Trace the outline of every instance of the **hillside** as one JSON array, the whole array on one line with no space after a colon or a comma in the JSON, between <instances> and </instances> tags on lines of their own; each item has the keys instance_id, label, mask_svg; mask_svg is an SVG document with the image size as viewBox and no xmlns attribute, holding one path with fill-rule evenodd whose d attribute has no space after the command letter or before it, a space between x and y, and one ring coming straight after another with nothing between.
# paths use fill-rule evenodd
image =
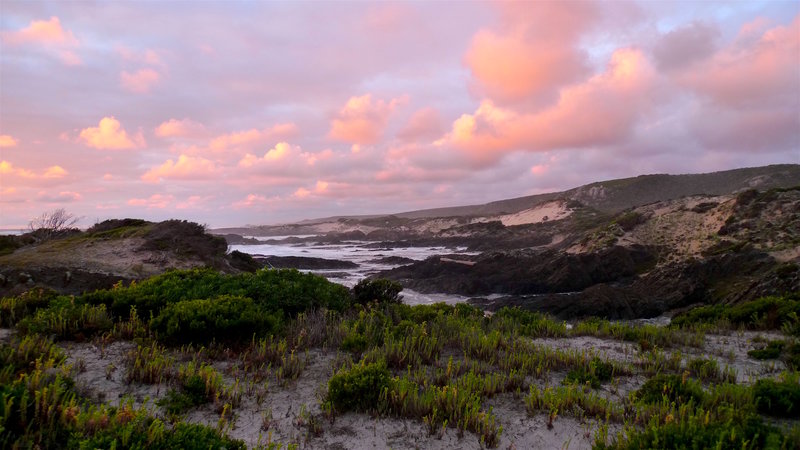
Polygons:
<instances>
[{"instance_id":1,"label":"hillside","mask_svg":"<svg viewBox=\"0 0 800 450\"><path fill-rule=\"evenodd\" d=\"M187 269L197 267L211 267L227 272L236 271L227 255L227 246L224 239L207 234L202 226L190 222L175 220L154 223L136 219L102 221L83 232L76 230L67 230L45 240L37 240L35 232L23 236L6 238L6 244L19 247L10 253L0 256L0 295L18 293L36 286L50 287L66 293L78 294L84 291L108 287L121 280L127 281L146 278L163 272L169 269Z\"/></svg>"},{"instance_id":2,"label":"hillside","mask_svg":"<svg viewBox=\"0 0 800 450\"><path fill-rule=\"evenodd\" d=\"M453 264L453 256L432 258L383 272L378 275L399 281L409 288L424 292L443 292L478 297L499 293L507 296L491 300L476 298L472 302L490 310L512 304L569 318L596 315L614 318L650 317L700 303L737 303L768 295L800 291L800 187L764 191L748 190L735 195L693 196L653 203L610 215L597 214L587 221L585 212L579 207L560 220L528 226L507 226L495 221L490 235L513 235L504 242L520 244L505 250L498 246L468 259L467 264Z\"/></svg>"},{"instance_id":3,"label":"hillside","mask_svg":"<svg viewBox=\"0 0 800 450\"><path fill-rule=\"evenodd\" d=\"M308 220L292 224L272 225L219 229L210 231L220 234L234 233L261 236L297 235L352 231L357 230L366 233L379 229L418 224L420 220L447 218L466 218L478 220L518 213L554 201L577 202L586 207L604 213L611 214L633 207L694 195L729 195L749 189L765 190L800 185L800 165L772 165L760 167L745 168L702 174L669 175L665 174L645 175L629 178L596 182L564 191L500 200L484 204L439 208L405 212L387 215L340 216Z\"/></svg>"}]
</instances>

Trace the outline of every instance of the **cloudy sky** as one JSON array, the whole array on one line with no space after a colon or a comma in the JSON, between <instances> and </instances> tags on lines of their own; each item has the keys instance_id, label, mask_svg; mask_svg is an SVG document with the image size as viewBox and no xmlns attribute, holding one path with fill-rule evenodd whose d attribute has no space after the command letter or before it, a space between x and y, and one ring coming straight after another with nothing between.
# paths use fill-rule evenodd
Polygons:
<instances>
[{"instance_id":1,"label":"cloudy sky","mask_svg":"<svg viewBox=\"0 0 800 450\"><path fill-rule=\"evenodd\" d=\"M570 188L593 181L651 173L693 173L778 163L800 163L800 3L794 1L500 2L135 2L0 1L0 227L25 226L31 217L61 207L83 218L82 225L113 217L181 218L217 226L272 223L343 214L384 213L482 202Z\"/></svg>"}]
</instances>

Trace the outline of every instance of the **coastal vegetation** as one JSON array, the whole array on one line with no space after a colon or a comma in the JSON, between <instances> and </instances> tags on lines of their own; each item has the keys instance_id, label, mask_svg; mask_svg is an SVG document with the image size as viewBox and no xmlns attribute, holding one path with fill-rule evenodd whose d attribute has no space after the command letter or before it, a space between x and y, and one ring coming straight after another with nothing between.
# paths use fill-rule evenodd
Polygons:
<instances>
[{"instance_id":1,"label":"coastal vegetation","mask_svg":"<svg viewBox=\"0 0 800 450\"><path fill-rule=\"evenodd\" d=\"M41 288L0 300L0 324L13 330L0 343L0 445L5 448L246 448L287 448L313 444L332 424L350 414L367 414L375 420L408 420L420 424L434 440L449 434L487 448L499 447L509 424L496 409L516 405L533 419L542 416L549 428L564 420L584 421L592 427L592 445L598 449L669 448L798 448L800 444L800 376L797 371L798 294L769 297L733 306L700 307L678 315L668 327L593 319L567 323L541 313L506 307L489 316L467 304L410 306L399 302L400 286L388 280L363 281L352 291L318 276L291 270L260 270L253 273L224 274L211 269L172 271L144 280L76 296L65 296ZM127 345L117 366L108 362L105 378L133 386L152 387L153 398L103 399L79 381L90 363L70 356L70 347L88 343L104 353L116 345ZM293 422L303 432L274 441L270 396L305 379L316 357L330 362L322 374L316 403L303 406ZM774 365L758 379L743 377L709 343L714 336L750 336L750 361ZM242 414L264 416L259 435L244 439L236 425ZM622 354L611 355L579 342L609 342L623 349Z\"/></svg>"}]
</instances>

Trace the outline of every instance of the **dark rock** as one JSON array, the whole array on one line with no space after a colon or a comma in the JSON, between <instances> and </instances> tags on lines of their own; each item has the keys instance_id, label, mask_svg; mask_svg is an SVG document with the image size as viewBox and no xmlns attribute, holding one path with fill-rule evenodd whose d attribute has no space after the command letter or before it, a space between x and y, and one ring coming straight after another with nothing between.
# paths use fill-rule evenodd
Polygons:
<instances>
[{"instance_id":1,"label":"dark rock","mask_svg":"<svg viewBox=\"0 0 800 450\"><path fill-rule=\"evenodd\" d=\"M220 236L224 238L228 245L257 245L265 243L253 238L247 238L237 234L225 234Z\"/></svg>"},{"instance_id":2,"label":"dark rock","mask_svg":"<svg viewBox=\"0 0 800 450\"><path fill-rule=\"evenodd\" d=\"M531 295L514 295L490 300L485 298L470 299L469 303L491 311L507 306L517 306L525 309L547 313L562 319L573 319L594 316L610 319L630 319L655 317L668 311L681 309L696 304L724 303L729 304L752 300L768 295L776 295L800 290L800 273L786 268L764 253L750 251L741 253L717 255L710 258L663 266L650 271L647 275L622 283L602 283L593 285L579 292Z\"/></svg>"},{"instance_id":3,"label":"dark rock","mask_svg":"<svg viewBox=\"0 0 800 450\"><path fill-rule=\"evenodd\" d=\"M324 258L289 256L282 257L276 256L267 256L265 257L260 256L252 258L264 266L275 268L292 268L306 270L346 269L358 268L358 264L348 261L324 259Z\"/></svg>"},{"instance_id":4,"label":"dark rock","mask_svg":"<svg viewBox=\"0 0 800 450\"><path fill-rule=\"evenodd\" d=\"M654 257L646 248L634 248L613 247L602 252L575 255L551 250L541 251L520 251L487 253L474 258L474 265L449 263L447 259L463 259L463 255L449 255L442 261L440 257L430 257L423 261L381 272L377 275L400 282L406 287L425 293L441 292L471 296L499 293L503 294L524 295L580 291L595 284L623 280L635 276L639 268L652 261Z\"/></svg>"},{"instance_id":5,"label":"dark rock","mask_svg":"<svg viewBox=\"0 0 800 450\"><path fill-rule=\"evenodd\" d=\"M358 229L353 231L336 233L328 233L327 235L318 238L318 241L322 243L339 243L345 241L361 241L366 239L366 234Z\"/></svg>"},{"instance_id":6,"label":"dark rock","mask_svg":"<svg viewBox=\"0 0 800 450\"><path fill-rule=\"evenodd\" d=\"M374 259L367 262L376 264L395 265L404 265L411 264L417 262L417 261L410 258L403 257L397 256L390 256Z\"/></svg>"}]
</instances>

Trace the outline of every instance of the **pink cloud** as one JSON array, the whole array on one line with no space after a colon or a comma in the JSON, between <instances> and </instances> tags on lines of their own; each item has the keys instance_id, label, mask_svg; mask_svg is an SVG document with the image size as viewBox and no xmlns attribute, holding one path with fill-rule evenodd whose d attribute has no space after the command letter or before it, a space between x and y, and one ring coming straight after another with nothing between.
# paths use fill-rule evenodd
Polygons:
<instances>
[{"instance_id":1,"label":"pink cloud","mask_svg":"<svg viewBox=\"0 0 800 450\"><path fill-rule=\"evenodd\" d=\"M201 137L206 134L207 131L204 125L187 118L179 120L175 119L171 119L160 124L155 130L156 136L164 138L171 137L185 137L190 138Z\"/></svg>"},{"instance_id":2,"label":"pink cloud","mask_svg":"<svg viewBox=\"0 0 800 450\"><path fill-rule=\"evenodd\" d=\"M120 75L120 82L123 88L134 93L148 93L160 80L160 74L152 68L144 68L134 72L122 71Z\"/></svg>"},{"instance_id":3,"label":"pink cloud","mask_svg":"<svg viewBox=\"0 0 800 450\"><path fill-rule=\"evenodd\" d=\"M13 137L12 136L3 134L4 135L0 135L0 148L5 148L14 147L18 145L18 140Z\"/></svg>"},{"instance_id":4,"label":"pink cloud","mask_svg":"<svg viewBox=\"0 0 800 450\"><path fill-rule=\"evenodd\" d=\"M406 124L397 134L398 138L408 141L432 140L442 136L445 130L445 126L439 113L435 108L427 107L417 111L411 116Z\"/></svg>"},{"instance_id":5,"label":"pink cloud","mask_svg":"<svg viewBox=\"0 0 800 450\"><path fill-rule=\"evenodd\" d=\"M185 180L202 179L207 179L214 176L219 172L213 162L205 158L188 156L181 154L176 162L170 159L159 166L151 169L142 175L141 179L146 182L157 183L164 179L181 179Z\"/></svg>"},{"instance_id":6,"label":"pink cloud","mask_svg":"<svg viewBox=\"0 0 800 450\"><path fill-rule=\"evenodd\" d=\"M262 195L253 194L249 194L243 199L233 203L232 206L235 209L251 208L272 205L280 201L280 197L276 196L271 197L267 197Z\"/></svg>"},{"instance_id":7,"label":"pink cloud","mask_svg":"<svg viewBox=\"0 0 800 450\"><path fill-rule=\"evenodd\" d=\"M45 43L68 44L73 45L77 44L77 40L71 32L63 29L58 17L53 16L48 20L34 20L24 29L14 32L8 32L3 35L4 40L10 44L35 43Z\"/></svg>"},{"instance_id":8,"label":"pink cloud","mask_svg":"<svg viewBox=\"0 0 800 450\"><path fill-rule=\"evenodd\" d=\"M25 179L61 179L68 175L68 171L57 165L48 167L42 172L38 174L31 170L23 168L16 167L10 162L4 160L0 162L0 174L5 175L8 177L13 177ZM4 182L10 178L4 178Z\"/></svg>"},{"instance_id":9,"label":"pink cloud","mask_svg":"<svg viewBox=\"0 0 800 450\"><path fill-rule=\"evenodd\" d=\"M374 144L381 138L389 117L396 107L408 101L406 97L395 98L387 102L381 99L373 100L370 93L359 97L351 97L332 121L328 137L334 140L356 144Z\"/></svg>"},{"instance_id":10,"label":"pink cloud","mask_svg":"<svg viewBox=\"0 0 800 450\"><path fill-rule=\"evenodd\" d=\"M718 52L701 64L695 65L677 76L679 82L723 105L739 108L748 106L792 102L797 105L796 97L786 93L796 92L800 83L800 14L787 26L779 26L766 30L759 37L755 31L763 27L763 20L757 20L755 24L747 24L742 27L737 41Z\"/></svg>"},{"instance_id":11,"label":"pink cloud","mask_svg":"<svg viewBox=\"0 0 800 450\"><path fill-rule=\"evenodd\" d=\"M174 200L174 196L170 195L154 194L147 198L132 198L127 201L127 204L133 206L142 206L148 209L163 209L169 206Z\"/></svg>"},{"instance_id":12,"label":"pink cloud","mask_svg":"<svg viewBox=\"0 0 800 450\"><path fill-rule=\"evenodd\" d=\"M143 147L145 144L143 137L140 132L137 136L131 137L122 127L120 122L112 116L100 120L98 127L89 127L81 130L79 137L85 141L86 145L99 149L109 149L113 150L124 149L130 149L138 147Z\"/></svg>"},{"instance_id":13,"label":"pink cloud","mask_svg":"<svg viewBox=\"0 0 800 450\"><path fill-rule=\"evenodd\" d=\"M174 206L178 209L203 209L208 202L214 198L214 196L207 196L193 195L181 202L179 202Z\"/></svg>"},{"instance_id":14,"label":"pink cloud","mask_svg":"<svg viewBox=\"0 0 800 450\"><path fill-rule=\"evenodd\" d=\"M54 166L48 167L42 175L43 178L62 178L68 174L66 170L61 167L56 165Z\"/></svg>"},{"instance_id":15,"label":"pink cloud","mask_svg":"<svg viewBox=\"0 0 800 450\"><path fill-rule=\"evenodd\" d=\"M578 48L578 39L596 20L597 12L593 2L554 2L499 2L494 4L500 9L502 20L497 29L482 29L473 38L471 45L464 58L465 63L472 73L475 81L475 90L501 104L533 100L537 102L550 99L561 87L580 80L589 72L584 52Z\"/></svg>"},{"instance_id":16,"label":"pink cloud","mask_svg":"<svg viewBox=\"0 0 800 450\"><path fill-rule=\"evenodd\" d=\"M548 172L548 166L544 164L539 164L531 167L530 172L535 175L543 175Z\"/></svg>"},{"instance_id":17,"label":"pink cloud","mask_svg":"<svg viewBox=\"0 0 800 450\"><path fill-rule=\"evenodd\" d=\"M328 188L331 184L326 181L322 181L318 180L316 185L310 190L302 187L297 189L292 196L299 199L307 198L312 196L321 195L328 193Z\"/></svg>"},{"instance_id":18,"label":"pink cloud","mask_svg":"<svg viewBox=\"0 0 800 450\"><path fill-rule=\"evenodd\" d=\"M65 203L76 202L82 200L82 196L80 193L68 191L63 191L56 194L52 194L48 192L40 192L37 197L37 201L48 203Z\"/></svg>"},{"instance_id":19,"label":"pink cloud","mask_svg":"<svg viewBox=\"0 0 800 450\"><path fill-rule=\"evenodd\" d=\"M34 178L35 174L31 171L26 169L18 168L14 167L10 162L3 160L0 163L0 174L7 175L15 175L19 177L26 178Z\"/></svg>"},{"instance_id":20,"label":"pink cloud","mask_svg":"<svg viewBox=\"0 0 800 450\"><path fill-rule=\"evenodd\" d=\"M556 104L535 113L522 113L496 106L491 100L484 100L474 114L464 114L453 123L452 131L446 138L438 141L438 145L453 145L466 152L475 165L484 166L497 161L503 154L518 150L537 151L605 145L620 141L626 137L648 105L647 93L655 84L656 74L641 51L633 49L621 49L614 52L606 72L596 75L585 82L563 89Z\"/></svg>"},{"instance_id":21,"label":"pink cloud","mask_svg":"<svg viewBox=\"0 0 800 450\"><path fill-rule=\"evenodd\" d=\"M293 147L286 142L279 142L275 147L269 150L261 157L256 156L248 153L238 163L240 167L244 167L246 168L255 166L264 162L268 163L285 159L291 156L295 157L299 156L301 152L299 147Z\"/></svg>"},{"instance_id":22,"label":"pink cloud","mask_svg":"<svg viewBox=\"0 0 800 450\"><path fill-rule=\"evenodd\" d=\"M78 45L78 41L75 37L72 32L63 28L58 17L53 16L48 20L34 20L30 22L29 26L18 31L4 32L2 34L3 41L11 45L21 45L30 44L39 45L52 50L57 54L64 64L71 65L78 65L82 63L81 59L72 49Z\"/></svg>"},{"instance_id":23,"label":"pink cloud","mask_svg":"<svg viewBox=\"0 0 800 450\"><path fill-rule=\"evenodd\" d=\"M230 148L245 147L260 143L267 141L284 140L288 138L296 136L298 132L298 127L293 123L279 123L263 130L253 129L226 134L218 136L211 141L209 145L210 149L216 151L223 151Z\"/></svg>"},{"instance_id":24,"label":"pink cloud","mask_svg":"<svg viewBox=\"0 0 800 450\"><path fill-rule=\"evenodd\" d=\"M288 178L305 177L312 169L317 173L326 171L328 168L317 165L326 162L331 162L336 156L332 150L328 149L318 152L304 152L301 147L292 145L286 142L280 142L259 157L249 153L242 157L238 163L239 168L258 174L270 174Z\"/></svg>"}]
</instances>

